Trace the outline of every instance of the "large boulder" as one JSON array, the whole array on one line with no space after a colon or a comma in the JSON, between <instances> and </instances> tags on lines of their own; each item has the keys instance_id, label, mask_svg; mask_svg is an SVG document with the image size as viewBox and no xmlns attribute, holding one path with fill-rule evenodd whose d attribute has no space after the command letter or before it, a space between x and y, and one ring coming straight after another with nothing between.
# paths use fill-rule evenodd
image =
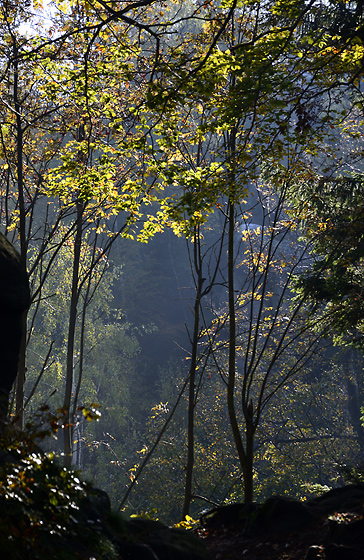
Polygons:
<instances>
[{"instance_id":1,"label":"large boulder","mask_svg":"<svg viewBox=\"0 0 364 560\"><path fill-rule=\"evenodd\" d=\"M30 294L28 276L22 264L20 254L0 231L0 420L4 420L7 410L9 393L17 375L23 324L23 316L30 304Z\"/></svg>"},{"instance_id":2,"label":"large boulder","mask_svg":"<svg viewBox=\"0 0 364 560\"><path fill-rule=\"evenodd\" d=\"M333 489L318 497L303 501L285 496L272 496L261 504L249 504L237 503L215 508L204 514L201 519L201 526L198 530L198 534L215 557L228 558L235 560L242 558L257 558L288 559L299 558L303 560L364 560L364 484L355 484Z\"/></svg>"},{"instance_id":3,"label":"large boulder","mask_svg":"<svg viewBox=\"0 0 364 560\"><path fill-rule=\"evenodd\" d=\"M284 496L272 496L262 504L251 503L249 504L241 504L237 503L215 508L204 514L201 518L201 525L213 529L224 527L230 527L238 524L241 530L243 529L246 535L258 535L271 532L276 534L280 533L282 534L300 530L315 521L315 515L305 504L296 499Z\"/></svg>"}]
</instances>

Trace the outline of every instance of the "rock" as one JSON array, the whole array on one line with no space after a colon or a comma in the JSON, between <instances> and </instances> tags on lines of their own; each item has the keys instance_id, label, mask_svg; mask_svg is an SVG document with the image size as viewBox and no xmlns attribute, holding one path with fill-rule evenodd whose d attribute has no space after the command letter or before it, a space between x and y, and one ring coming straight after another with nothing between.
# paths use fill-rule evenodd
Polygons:
<instances>
[{"instance_id":1,"label":"rock","mask_svg":"<svg viewBox=\"0 0 364 560\"><path fill-rule=\"evenodd\" d=\"M0 352L1 358L0 381L0 420L5 420L7 414L8 400L9 393L15 380L17 374L20 348L22 333L22 320L23 314L30 305L30 295L28 278L25 270L22 265L20 255L0 231Z\"/></svg>"},{"instance_id":2,"label":"rock","mask_svg":"<svg viewBox=\"0 0 364 560\"><path fill-rule=\"evenodd\" d=\"M132 542L136 545L144 544L151 550L158 560L212 560L205 546L201 540L193 534L186 530L180 529L170 528L158 521L140 518L132 518L126 522L126 536L129 548L129 553L132 552Z\"/></svg>"},{"instance_id":3,"label":"rock","mask_svg":"<svg viewBox=\"0 0 364 560\"><path fill-rule=\"evenodd\" d=\"M203 514L200 519L201 525L213 529L218 529L222 527L229 527L238 524L240 529L251 524L258 508L257 504L253 503L250 504L234 503L214 508Z\"/></svg>"},{"instance_id":4,"label":"rock","mask_svg":"<svg viewBox=\"0 0 364 560\"><path fill-rule=\"evenodd\" d=\"M364 484L354 484L332 490L317 498L310 499L304 502L287 497L273 496L260 505L253 504L250 510L243 504L234 504L220 508L215 508L203 516L201 528L198 533L205 542L214 557L229 558L236 560L243 558L278 558L314 560L364 560ZM249 510L251 515L243 517Z\"/></svg>"},{"instance_id":5,"label":"rock","mask_svg":"<svg viewBox=\"0 0 364 560\"><path fill-rule=\"evenodd\" d=\"M315 520L315 516L305 504L298 500L293 498L278 496L273 496L264 503L259 512L259 517L266 522L269 530L281 533L291 532L300 530Z\"/></svg>"},{"instance_id":6,"label":"rock","mask_svg":"<svg viewBox=\"0 0 364 560\"><path fill-rule=\"evenodd\" d=\"M350 519L349 516L341 518L342 517L338 515L336 519L329 519L328 539L332 542L343 544L361 544L364 546L364 519Z\"/></svg>"},{"instance_id":7,"label":"rock","mask_svg":"<svg viewBox=\"0 0 364 560\"><path fill-rule=\"evenodd\" d=\"M28 277L22 265L20 254L0 231L0 307L3 309L22 312L27 309L30 303L30 295Z\"/></svg>"},{"instance_id":8,"label":"rock","mask_svg":"<svg viewBox=\"0 0 364 560\"><path fill-rule=\"evenodd\" d=\"M352 548L345 546L332 544L325 548L325 560L355 560L357 557L355 552Z\"/></svg>"},{"instance_id":9,"label":"rock","mask_svg":"<svg viewBox=\"0 0 364 560\"><path fill-rule=\"evenodd\" d=\"M305 556L305 560L321 560L324 558L323 553L323 549L321 546L313 545L308 548L308 549Z\"/></svg>"},{"instance_id":10,"label":"rock","mask_svg":"<svg viewBox=\"0 0 364 560\"><path fill-rule=\"evenodd\" d=\"M298 531L315 521L316 517L305 504L296 499L287 497L273 496L260 505L254 503L248 504L233 504L214 508L201 517L201 524L210 529L216 529L224 527L238 526L240 531L244 531L247 536L256 535L268 532L283 533Z\"/></svg>"},{"instance_id":11,"label":"rock","mask_svg":"<svg viewBox=\"0 0 364 560\"><path fill-rule=\"evenodd\" d=\"M315 509L322 513L328 514L343 511L347 511L361 513L364 505L364 484L353 484L331 490L319 497L307 501L307 505L311 508Z\"/></svg>"},{"instance_id":12,"label":"rock","mask_svg":"<svg viewBox=\"0 0 364 560\"><path fill-rule=\"evenodd\" d=\"M88 495L83 498L78 506L80 518L85 525L92 526L96 528L101 528L101 531L105 531L106 525L106 521L111 512L111 508L110 499L107 493L97 488L93 488Z\"/></svg>"},{"instance_id":13,"label":"rock","mask_svg":"<svg viewBox=\"0 0 364 560\"><path fill-rule=\"evenodd\" d=\"M119 543L119 549L122 556L122 560L160 560L153 551L148 545L134 543L132 544L124 542L125 543Z\"/></svg>"},{"instance_id":14,"label":"rock","mask_svg":"<svg viewBox=\"0 0 364 560\"><path fill-rule=\"evenodd\" d=\"M159 560L212 560L204 545L196 536L183 529L170 529L165 534L149 540L148 544L156 554Z\"/></svg>"}]
</instances>

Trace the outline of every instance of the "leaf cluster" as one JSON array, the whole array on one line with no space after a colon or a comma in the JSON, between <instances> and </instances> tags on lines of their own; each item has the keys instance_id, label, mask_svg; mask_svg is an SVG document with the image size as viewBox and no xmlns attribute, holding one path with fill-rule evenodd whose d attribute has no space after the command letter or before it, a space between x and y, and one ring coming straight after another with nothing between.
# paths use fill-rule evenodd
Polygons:
<instances>
[{"instance_id":1,"label":"leaf cluster","mask_svg":"<svg viewBox=\"0 0 364 560\"><path fill-rule=\"evenodd\" d=\"M330 180L324 179L307 183L300 189L301 197L300 205L307 234L313 242L313 260L311 266L297 279L296 288L300 293L307 293L315 310L325 305L328 312L328 318L334 330L341 336L349 336L348 340L357 343L361 342L364 317L362 307L364 292L363 274L364 254L364 210L362 202L363 190L363 177L358 174L353 176L341 177Z\"/></svg>"},{"instance_id":2,"label":"leaf cluster","mask_svg":"<svg viewBox=\"0 0 364 560\"><path fill-rule=\"evenodd\" d=\"M28 425L26 431L20 432L8 425L1 434L0 445L0 509L1 513L0 530L0 542L3 553L7 558L21 559L25 558L38 559L50 556L58 560L69 558L88 558L90 554L98 555L105 545L97 524L88 511L87 503L92 497L94 491L90 485L80 479L79 473L60 466L54 454L42 452L38 442L50 434L54 434L62 422L63 411L52 413L47 407L43 407L34 422ZM40 418L46 421L47 427L38 428ZM109 559L116 558L111 553L113 548L109 542L110 554Z\"/></svg>"}]
</instances>

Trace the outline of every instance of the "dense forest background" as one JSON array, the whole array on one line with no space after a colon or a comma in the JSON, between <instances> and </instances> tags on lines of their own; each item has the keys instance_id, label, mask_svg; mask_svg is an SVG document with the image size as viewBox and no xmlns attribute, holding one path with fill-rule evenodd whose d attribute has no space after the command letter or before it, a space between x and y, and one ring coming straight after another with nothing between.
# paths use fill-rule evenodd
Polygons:
<instances>
[{"instance_id":1,"label":"dense forest background","mask_svg":"<svg viewBox=\"0 0 364 560\"><path fill-rule=\"evenodd\" d=\"M262 500L273 493L308 496L360 476L364 458L363 301L364 210L363 161L363 2L281 0L273 1L199 1L35 0L2 1L0 12L0 195L1 229L17 247L30 278L32 299L27 318L16 387L10 405L10 420L20 427L43 421L45 412L58 416L58 433L42 445L110 494L114 507L156 515L171 524L212 505L241 500Z\"/></svg>"}]
</instances>

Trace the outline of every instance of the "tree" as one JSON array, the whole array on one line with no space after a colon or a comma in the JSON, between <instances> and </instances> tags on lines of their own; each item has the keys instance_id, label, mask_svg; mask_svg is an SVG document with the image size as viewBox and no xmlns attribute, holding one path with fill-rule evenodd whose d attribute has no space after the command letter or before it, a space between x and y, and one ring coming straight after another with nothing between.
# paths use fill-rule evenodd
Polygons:
<instances>
[{"instance_id":1,"label":"tree","mask_svg":"<svg viewBox=\"0 0 364 560\"><path fill-rule=\"evenodd\" d=\"M71 1L54 3L52 39L36 36L23 38L18 31L20 7L14 18L8 4L2 22L9 32L4 38L4 75L12 84L11 99L3 103L4 119L2 151L6 224L19 230L24 260L34 247L31 275L34 283L33 298L37 309L41 309L47 279L63 247L70 245L73 251L64 400L65 418L64 449L70 463L72 444L72 422L83 377L85 326L102 265L119 234L145 241L170 225L174 232L194 239L196 284L190 378L188 457L185 513L189 508L193 464L196 368L202 324L210 346L216 366L227 383L227 403L236 449L245 480L245 500L252 500L254 438L264 411L282 385L302 366L320 332L310 334L301 314L308 293L305 287L290 311L291 281L304 255L289 255L280 265L275 261L280 249L297 227L287 199L293 180L307 182L315 173L315 159L341 114L332 104L334 93L355 85L361 74L361 3L343 9L351 21L343 21L340 10L331 10L316 2L268 1L264 7L235 0L220 3L163 3L147 0L128 3L99 0L94 4ZM222 284L227 305L221 304L211 331L201 322L201 299L204 293L200 243L213 212L222 216L218 239L227 239L225 271L223 258L211 274L208 289ZM244 277L239 279L236 233L238 224L247 226L243 239L251 256L240 260ZM260 206L260 228L251 228L243 206L254 192L251 210ZM278 278L282 282L279 293L271 295L269 284ZM81 324L79 345L75 342L78 316ZM323 14L325 25L317 29L314 21ZM299 336L303 341L298 353L292 350ZM276 369L285 355L284 369L276 376ZM240 386L242 397L238 408L236 387ZM45 208L46 220L41 220L37 210ZM76 348L80 349L76 383ZM36 142L38 159L30 157ZM243 376L239 378L239 359L243 364ZM31 96L22 94L30 83ZM23 407L21 391L17 411ZM13 207L9 206L9 194L13 195ZM221 343L217 342L215 333L221 333Z\"/></svg>"},{"instance_id":2,"label":"tree","mask_svg":"<svg viewBox=\"0 0 364 560\"><path fill-rule=\"evenodd\" d=\"M285 296L290 300L290 283L301 260L290 262L292 269L283 282L282 294L276 298L277 310L273 313L266 343L260 350L258 343L266 317L268 271L274 268L274 257L279 239L275 230L287 222L288 230L298 227L288 220L286 201L288 183L293 183L293 176L308 177L313 170L313 157L318 154L324 136L335 121L336 115L331 109L331 96L323 97L323 90L330 92L338 85L331 72L325 70L333 60L337 70L343 60L356 47L354 34L346 35L344 41L329 32L333 20L328 17L327 37L310 23L310 15L317 15L314 3L306 7L289 4L271 5L271 11L262 14L253 6L240 9L232 2L228 20L219 39L219 47L208 50L209 56L190 73L186 72L178 83L178 95L189 101L188 110L181 110L175 95L176 82L166 80L164 76L151 92L149 107L156 110L162 106L168 117L158 128L161 157L155 164L156 172L172 187L182 186L181 193L162 200L168 216L175 220L174 226L177 231L191 232L196 224L203 224L214 208L218 208L223 199L228 223L228 277L229 303L226 321L229 325L228 398L230 417L236 446L245 480L247 502L252 500L254 437L263 410L275 392L308 359L313 342L307 334L308 328L300 314L307 296L305 290L288 318L285 329L281 312L289 306L283 303ZM242 385L242 404L246 441L242 439L235 406L235 396L237 352L237 322L235 278L235 246L236 214L239 203L246 197L251 184L261 177L264 164L269 166L273 160L280 173L278 182L273 182L272 201L278 195L277 206L265 215L269 240L262 238L262 245L253 259L250 270L252 277L250 335L247 340L246 368ZM274 389L268 387L268 381L284 351L288 351L296 336L307 338L307 348L299 355L292 357L293 362ZM201 138L211 140L213 134L221 136L215 144L215 160L196 167L182 153L189 153L189 143L193 137L197 146ZM251 400L251 389L256 373L258 383L257 404ZM259 362L268 359L267 372L259 381ZM188 129L197 112L204 115L203 122ZM267 358L270 337L274 338L278 348ZM296 322L295 335L291 338L291 329ZM287 186L280 189L279 182ZM276 328L282 332L272 334Z\"/></svg>"},{"instance_id":3,"label":"tree","mask_svg":"<svg viewBox=\"0 0 364 560\"><path fill-rule=\"evenodd\" d=\"M75 248L69 336L69 353L64 406L69 410L73 373L74 326L80 289L87 280L79 281L79 263L82 232L89 227L91 218L99 221L96 232L101 230L100 222L108 218L108 213L126 211L128 216L120 230L127 229L139 216L138 211L141 201L145 202L151 199L144 185L144 167L131 151L143 145L143 137L133 126L138 118L138 97L152 81L161 52L161 38L170 36L166 31L185 19L177 8L173 14L173 5L168 7L167 24L155 17L154 5L159 3L149 1L122 6L101 2L94 7L80 4L76 7L73 2L54 4L52 28L57 38L48 41L36 34L21 41L21 46L8 57L19 68L28 65L36 69L33 88L37 100L46 105L46 111L40 111L35 120L28 120L22 105L23 116L16 108L21 108L16 96L14 113L17 119L19 144L24 152L25 142L24 131L28 130L33 140L35 130L41 129L56 137L53 142L48 142L43 156L44 168L37 162L32 168L36 181L36 189L32 194L30 210L34 211L36 198L42 195L59 197L62 203L61 213L41 244L38 263L49 249L55 256L59 248L53 246L51 242L59 222L70 219L75 208L74 221L66 236L75 236ZM25 240L23 254L33 233L25 219L34 217L22 209L19 225L20 237ZM44 268L45 274L34 291L33 298L40 301L42 287L49 269ZM17 185L20 207L25 188L31 192L25 181L20 178ZM4 21L13 23L13 37L17 36L20 22L17 14L13 19L6 17ZM115 189L115 170L119 175L121 198ZM123 100L114 94L116 87L123 88ZM187 17L193 19L198 11L191 4L191 13ZM18 169L24 172L23 159L18 158ZM23 396L21 392L18 404L19 414L22 409ZM64 164L53 166L58 157ZM19 387L23 387L23 376L19 376ZM69 438L66 434L67 452L69 456ZM104 92L99 96L101 79ZM97 204L103 204L102 211L97 210ZM76 141L68 141L73 133ZM111 36L116 39L111 47ZM36 32L36 23L30 20ZM132 133L133 143L127 136ZM152 65L150 54L154 50ZM173 21L168 21L171 12ZM125 91L132 92L127 97ZM99 182L99 190L94 186ZM123 159L123 171L120 163Z\"/></svg>"},{"instance_id":4,"label":"tree","mask_svg":"<svg viewBox=\"0 0 364 560\"><path fill-rule=\"evenodd\" d=\"M63 43L64 55L55 58L52 42L39 47L37 38L18 39L19 20L16 13L13 19L6 12L3 25L14 25L10 30L11 43L20 40L21 48L7 54L9 63L4 69L4 75L10 79L13 74L13 107L5 102L4 106L14 123L15 137L11 125L2 128L3 165L5 181L4 196L7 225L19 230L24 264L29 254L29 246L35 249L30 274L33 281L33 299L38 310L43 298L43 289L60 249L71 242L74 248L73 275L69 320L68 353L64 406L67 411L65 434L65 455L71 457L72 408L76 408L78 391L75 403L71 404L74 376L75 327L82 290L84 294L84 313L89 305L88 300L94 290L90 283L98 265L103 262L113 242L135 219L136 210L141 200L146 200L146 192L142 191L138 201L130 186L122 184L125 173L125 158L112 144L110 122L114 100L110 97L99 103L95 96L100 87L101 76L105 77L102 86L106 97L106 84L111 88L122 84L117 70L122 71L128 80L125 48L121 50L120 64L109 71L111 61L102 57L106 47L99 43L94 57L82 57L88 52L89 42L74 42L72 33L69 46ZM122 211L126 212L125 221L111 233L107 222ZM19 373L17 414L22 416L24 375ZM85 237L93 249L89 254L89 264L84 261L81 269L81 247ZM60 203L59 209L51 202L42 206L42 197L57 197ZM31 98L24 92L31 79L33 94ZM31 68L33 73L25 78L19 68ZM37 209L45 209L44 227L40 225L41 219ZM8 202L9 192L14 198L15 213ZM40 137L40 130L42 136L36 150L37 159L32 152L35 143ZM10 181L13 177L13 160L17 172L13 186ZM82 12L78 22L75 17L72 24L82 26ZM40 232L44 233L41 242L35 241ZM30 206L24 208L25 192ZM132 164L128 164L128 174L132 175ZM74 60L71 68L67 56ZM17 222L17 206L21 210ZM11 74L12 62L16 70ZM23 90L20 95L20 77ZM82 359L79 368L81 380ZM120 181L119 193L116 180ZM4 50L8 46L5 37ZM69 138L74 133L75 141Z\"/></svg>"},{"instance_id":5,"label":"tree","mask_svg":"<svg viewBox=\"0 0 364 560\"><path fill-rule=\"evenodd\" d=\"M361 309L362 289L363 232L362 231L362 184L361 177L339 177L330 179L320 178L309 182L305 195L299 188L305 208L304 220L309 223L307 230L308 236L313 239L315 250L313 265L299 280L297 286L298 290L305 289L309 291L313 307L312 311L321 314L326 301L326 308L329 312L328 321L338 341L349 342L360 346L362 337L362 324L363 318Z\"/></svg>"}]
</instances>

